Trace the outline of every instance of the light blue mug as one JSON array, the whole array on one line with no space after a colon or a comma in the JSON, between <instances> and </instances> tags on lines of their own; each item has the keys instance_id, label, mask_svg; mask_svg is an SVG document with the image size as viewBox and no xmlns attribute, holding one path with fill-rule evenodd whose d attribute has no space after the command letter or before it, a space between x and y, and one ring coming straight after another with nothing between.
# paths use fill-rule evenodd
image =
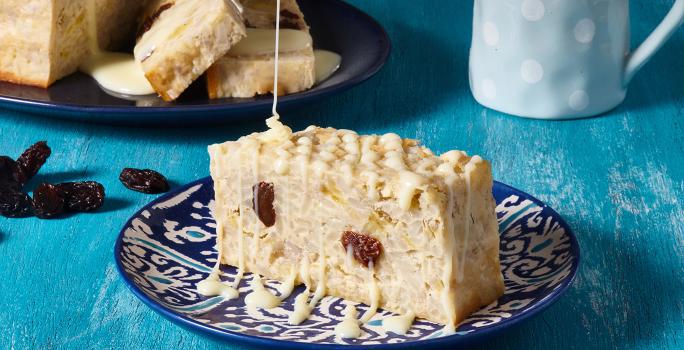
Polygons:
<instances>
[{"instance_id":1,"label":"light blue mug","mask_svg":"<svg viewBox=\"0 0 684 350\"><path fill-rule=\"evenodd\" d=\"M638 49L630 53L629 0L475 0L472 43L470 55L470 86L476 100L484 106L513 115L545 119L557 119L587 117L601 114L619 105L625 98L627 86L633 76L652 56L684 21L684 0L676 0L672 9L663 21Z\"/></svg>"}]
</instances>

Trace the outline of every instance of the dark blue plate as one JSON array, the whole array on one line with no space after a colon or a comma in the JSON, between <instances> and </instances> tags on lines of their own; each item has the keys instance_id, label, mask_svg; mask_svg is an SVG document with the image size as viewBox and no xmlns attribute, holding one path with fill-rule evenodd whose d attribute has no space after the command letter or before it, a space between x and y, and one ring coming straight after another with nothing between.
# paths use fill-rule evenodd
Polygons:
<instances>
[{"instance_id":1,"label":"dark blue plate","mask_svg":"<svg viewBox=\"0 0 684 350\"><path fill-rule=\"evenodd\" d=\"M0 107L74 120L115 124L162 126L177 125L191 125L224 123L252 117L265 118L270 112L272 97L268 96L242 99L208 99L204 83L201 79L194 84L175 103L166 103L156 97L136 102L115 97L103 91L96 82L87 75L76 73L59 81L48 89L43 89L0 82ZM279 100L280 110L288 110L346 90L368 79L378 72L387 60L391 46L389 38L381 25L368 15L341 0L298 0L310 26L316 48L334 51L342 56L342 67L330 78L307 91L283 97Z\"/></svg>"},{"instance_id":2,"label":"dark blue plate","mask_svg":"<svg viewBox=\"0 0 684 350\"><path fill-rule=\"evenodd\" d=\"M444 336L440 325L418 319L406 335L400 336L382 329L382 320L390 313L382 311L363 327L363 336L358 339L341 339L335 336L334 327L341 321L345 302L339 298L327 297L322 300L309 320L298 326L287 325L288 314L293 310L293 300L301 287L278 308L266 310L248 310L244 305L243 297L248 291L249 274L244 278L240 286L241 297L230 301L218 297L206 298L196 292L196 283L207 277L216 260L215 244L216 234L212 211L214 193L212 179L205 178L175 190L148 204L125 224L116 242L115 255L118 270L131 291L147 305L167 318L185 327L220 339L278 348L360 348L453 347L489 338L545 309L560 297L572 283L578 268L580 253L576 238L562 218L553 210L532 196L500 183L495 183L493 191L497 204L496 210L501 236L500 255L506 290L501 298L472 315L458 327L456 334ZM232 279L236 273L235 268L224 266L222 279ZM266 285L272 289L280 283L267 280ZM365 311L366 306L359 306L360 312Z\"/></svg>"}]
</instances>

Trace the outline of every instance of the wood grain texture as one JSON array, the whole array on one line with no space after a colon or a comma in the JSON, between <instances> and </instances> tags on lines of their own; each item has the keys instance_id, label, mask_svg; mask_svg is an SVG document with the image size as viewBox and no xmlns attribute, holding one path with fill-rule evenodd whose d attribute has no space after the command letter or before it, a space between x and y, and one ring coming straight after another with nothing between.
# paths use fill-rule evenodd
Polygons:
<instances>
[{"instance_id":1,"label":"wood grain texture","mask_svg":"<svg viewBox=\"0 0 684 350\"><path fill-rule=\"evenodd\" d=\"M355 0L351 2L373 15L386 27L394 43L394 52L386 68L376 78L349 92L283 116L296 129L315 124L355 129L364 133L397 132L403 136L421 139L438 153L458 147L492 160L496 178L539 197L566 217L579 239L584 259L576 283L560 301L538 317L476 347L486 349L684 349L684 105L684 31L680 31L633 81L626 104L600 118L560 122L549 122L514 118L477 106L467 87L467 67L472 1ZM105 183L109 201L100 213L74 216L52 221L0 219L0 349L243 349L240 345L215 342L175 326L144 306L125 287L114 268L113 244L121 226L133 212L155 197L127 191L116 179L122 167L150 167L163 172L177 185L208 175L207 145L265 128L262 121L207 128L185 129L136 129L69 123L0 110L0 154L17 155L28 145L40 139L48 140L54 151L42 174L31 183L92 179ZM632 0L634 43L641 41L665 13L672 1L662 0Z\"/></svg>"}]
</instances>

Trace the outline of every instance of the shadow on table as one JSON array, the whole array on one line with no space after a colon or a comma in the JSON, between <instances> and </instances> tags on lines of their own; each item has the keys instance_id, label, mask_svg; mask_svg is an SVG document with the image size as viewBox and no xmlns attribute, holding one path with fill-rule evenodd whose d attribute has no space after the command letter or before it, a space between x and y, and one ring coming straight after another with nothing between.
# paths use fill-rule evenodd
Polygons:
<instances>
[{"instance_id":1,"label":"shadow on table","mask_svg":"<svg viewBox=\"0 0 684 350\"><path fill-rule=\"evenodd\" d=\"M684 49L684 35L677 33L654 57L635 77L629 87L629 91L624 105L628 110L641 111L652 111L664 106L671 105L676 101L681 101L684 97L684 84L681 83L684 79L684 67L681 60Z\"/></svg>"},{"instance_id":2,"label":"shadow on table","mask_svg":"<svg viewBox=\"0 0 684 350\"><path fill-rule=\"evenodd\" d=\"M135 203L132 201L120 198L112 197L107 197L102 208L97 211L100 213L114 212L116 211L128 208Z\"/></svg>"},{"instance_id":3,"label":"shadow on table","mask_svg":"<svg viewBox=\"0 0 684 350\"><path fill-rule=\"evenodd\" d=\"M44 173L40 172L26 184L25 189L31 190L37 186L42 183L50 183L55 184L67 182L74 182L87 181L93 177L97 173L94 171L85 169L83 170L73 171L51 172L46 172Z\"/></svg>"},{"instance_id":4,"label":"shadow on table","mask_svg":"<svg viewBox=\"0 0 684 350\"><path fill-rule=\"evenodd\" d=\"M583 253L580 270L574 285L558 302L532 320L524 323L498 337L472 347L472 349L543 349L636 348L649 344L663 344L667 335L665 327L681 321L681 311L677 306L684 297L684 291L673 284L677 272L669 271L667 262L656 260L657 256L638 244L632 244L633 240L622 238L614 232L587 232L577 231ZM587 252L600 253L590 257Z\"/></svg>"}]
</instances>

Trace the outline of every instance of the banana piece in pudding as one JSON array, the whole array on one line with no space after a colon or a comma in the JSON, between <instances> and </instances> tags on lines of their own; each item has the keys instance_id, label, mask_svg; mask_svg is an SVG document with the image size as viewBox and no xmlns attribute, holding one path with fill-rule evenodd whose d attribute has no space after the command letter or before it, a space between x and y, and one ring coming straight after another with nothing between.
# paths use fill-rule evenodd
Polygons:
<instances>
[{"instance_id":1,"label":"banana piece in pudding","mask_svg":"<svg viewBox=\"0 0 684 350\"><path fill-rule=\"evenodd\" d=\"M243 5L243 15L247 29L247 37L233 48L207 71L207 86L210 98L240 97L244 98L274 92L274 69L276 6L276 0L244 0ZM315 82L315 73L313 45L308 26L304 19L304 16L295 0L281 0L280 24L281 32L280 37L278 91L280 95L295 93L311 88Z\"/></svg>"},{"instance_id":2,"label":"banana piece in pudding","mask_svg":"<svg viewBox=\"0 0 684 350\"><path fill-rule=\"evenodd\" d=\"M232 0L176 0L174 1L155 1L145 10L146 16L142 21L142 28L139 32L139 38L134 50L135 59L139 62L148 80L159 95L166 101L176 100L183 91L218 59L227 53L230 48L245 36L245 27L238 6Z\"/></svg>"},{"instance_id":3,"label":"banana piece in pudding","mask_svg":"<svg viewBox=\"0 0 684 350\"><path fill-rule=\"evenodd\" d=\"M504 286L499 263L499 237L492 188L493 182L490 164L477 156L471 157L460 151L452 151L438 156L414 140L402 139L395 134L361 136L352 131L315 127L294 133L275 118L270 118L268 131L252 134L235 141L209 146L211 173L215 188L215 217L217 222L218 246L222 263L280 281L292 279L320 295L330 295L375 306L397 313L412 313L421 318L454 327L471 313L494 301L503 294Z\"/></svg>"}]
</instances>

